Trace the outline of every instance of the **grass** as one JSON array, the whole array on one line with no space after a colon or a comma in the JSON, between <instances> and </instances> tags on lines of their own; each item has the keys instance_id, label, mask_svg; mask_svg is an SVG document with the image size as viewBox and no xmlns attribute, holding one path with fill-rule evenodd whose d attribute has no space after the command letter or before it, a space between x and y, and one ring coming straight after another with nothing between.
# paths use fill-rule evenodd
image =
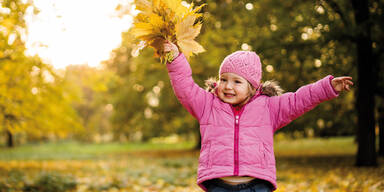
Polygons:
<instances>
[{"instance_id":1,"label":"grass","mask_svg":"<svg viewBox=\"0 0 384 192\"><path fill-rule=\"evenodd\" d=\"M185 142L173 144L157 143L109 143L97 144L83 143L72 141L67 141L65 142L47 143L22 145L9 149L4 147L0 148L0 160L43 160L66 159L88 159L103 158L109 155L119 154L129 152L161 151L174 150L191 150L194 146L194 142ZM323 155L351 155L355 153L356 147L353 137L338 137L334 138L319 138L305 139L287 140L275 141L275 152L276 156Z\"/></svg>"},{"instance_id":2,"label":"grass","mask_svg":"<svg viewBox=\"0 0 384 192\"><path fill-rule=\"evenodd\" d=\"M83 143L72 141L67 141L65 142L50 143L34 144L30 144L18 146L14 148L9 149L4 147L0 148L0 160L44 160L67 159L87 159L104 158L110 155L128 152L148 151L171 150L180 150L192 148L195 144L191 142L186 142L174 144L168 144L160 143L162 144L152 143L109 143L97 144Z\"/></svg>"}]
</instances>

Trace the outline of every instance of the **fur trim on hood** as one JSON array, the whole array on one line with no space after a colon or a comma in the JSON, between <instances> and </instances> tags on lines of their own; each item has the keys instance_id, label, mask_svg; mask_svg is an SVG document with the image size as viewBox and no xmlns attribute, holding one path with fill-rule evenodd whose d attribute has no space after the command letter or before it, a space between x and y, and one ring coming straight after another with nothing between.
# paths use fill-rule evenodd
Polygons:
<instances>
[{"instance_id":1,"label":"fur trim on hood","mask_svg":"<svg viewBox=\"0 0 384 192\"><path fill-rule=\"evenodd\" d=\"M272 96L277 96L282 95L284 91L279 85L277 81L273 80L270 80L263 83L262 84L261 94L263 95ZM210 78L206 80L205 81L205 88L208 92L215 93L216 88L218 83L216 79L214 78Z\"/></svg>"}]
</instances>

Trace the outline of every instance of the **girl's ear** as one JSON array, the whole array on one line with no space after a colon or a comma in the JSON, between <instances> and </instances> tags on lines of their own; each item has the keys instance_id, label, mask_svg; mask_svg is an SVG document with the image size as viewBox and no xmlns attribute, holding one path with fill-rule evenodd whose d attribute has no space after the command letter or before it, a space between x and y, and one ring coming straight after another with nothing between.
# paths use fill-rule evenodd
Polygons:
<instances>
[{"instance_id":1,"label":"girl's ear","mask_svg":"<svg viewBox=\"0 0 384 192\"><path fill-rule=\"evenodd\" d=\"M250 95L252 96L256 94L257 89L253 87L250 83L248 83Z\"/></svg>"}]
</instances>

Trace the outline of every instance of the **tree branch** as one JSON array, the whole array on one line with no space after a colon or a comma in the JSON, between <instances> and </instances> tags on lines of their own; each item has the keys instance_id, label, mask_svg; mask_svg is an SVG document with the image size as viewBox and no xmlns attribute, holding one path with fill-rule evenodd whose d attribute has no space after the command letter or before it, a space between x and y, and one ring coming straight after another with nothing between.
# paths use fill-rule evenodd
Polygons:
<instances>
[{"instance_id":1,"label":"tree branch","mask_svg":"<svg viewBox=\"0 0 384 192\"><path fill-rule=\"evenodd\" d=\"M330 6L334 12L338 14L340 17L342 21L346 26L350 26L349 22L348 21L345 17L339 5L333 0L323 0L319 2L324 2Z\"/></svg>"},{"instance_id":2,"label":"tree branch","mask_svg":"<svg viewBox=\"0 0 384 192\"><path fill-rule=\"evenodd\" d=\"M12 59L11 58L10 56L4 56L6 57L2 57L1 56L0 61Z\"/></svg>"}]
</instances>

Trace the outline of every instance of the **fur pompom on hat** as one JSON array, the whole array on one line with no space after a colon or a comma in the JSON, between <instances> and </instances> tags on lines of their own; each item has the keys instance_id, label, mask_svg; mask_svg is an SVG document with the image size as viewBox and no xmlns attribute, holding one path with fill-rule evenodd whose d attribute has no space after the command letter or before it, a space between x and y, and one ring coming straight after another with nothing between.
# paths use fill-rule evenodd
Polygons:
<instances>
[{"instance_id":1,"label":"fur pompom on hat","mask_svg":"<svg viewBox=\"0 0 384 192\"><path fill-rule=\"evenodd\" d=\"M220 75L224 73L234 73L238 75L249 81L254 88L258 88L261 80L262 72L261 64L259 56L254 52L250 51L237 51L227 56L223 61L220 67L219 74Z\"/></svg>"},{"instance_id":2,"label":"fur pompom on hat","mask_svg":"<svg viewBox=\"0 0 384 192\"><path fill-rule=\"evenodd\" d=\"M262 82L260 93L261 95L274 96L278 96L282 95L284 91L279 85L277 81L273 80L270 80L263 83ZM217 87L218 82L217 81L215 78L210 78L206 80L205 79L205 84L206 88L205 89L209 92L216 94L215 91Z\"/></svg>"}]
</instances>

